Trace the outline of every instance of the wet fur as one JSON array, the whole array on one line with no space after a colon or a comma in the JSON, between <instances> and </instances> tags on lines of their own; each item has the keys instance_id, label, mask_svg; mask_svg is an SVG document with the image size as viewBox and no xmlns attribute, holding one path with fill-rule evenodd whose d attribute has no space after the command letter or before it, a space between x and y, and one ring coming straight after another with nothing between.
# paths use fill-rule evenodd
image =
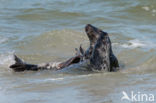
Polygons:
<instances>
[{"instance_id":1,"label":"wet fur","mask_svg":"<svg viewBox=\"0 0 156 103\"><path fill-rule=\"evenodd\" d=\"M90 60L90 65L92 66L89 66L95 70L101 70L112 71L116 71L119 66L118 61L116 57L113 53L111 43L111 41L109 37L108 33L105 32L100 29L97 28L89 24L87 25L86 25L85 29L88 37L90 41L90 46L86 52L85 51L86 55L85 53L86 58L89 58Z\"/></svg>"},{"instance_id":2,"label":"wet fur","mask_svg":"<svg viewBox=\"0 0 156 103\"><path fill-rule=\"evenodd\" d=\"M81 62L88 60L90 61L90 64L87 66L93 70L101 70L112 71L116 71L119 66L118 61L114 54L113 53L111 45L111 42L109 37L107 33L102 31L102 30L95 27L89 24L87 24L85 28L85 30L90 42L90 44L87 50L86 51L82 48L81 44L79 48L80 49L76 49L76 55L73 57L69 59L64 62L52 63L46 63L37 65L33 64L30 64L26 63L19 58L15 55L14 56L15 64L11 65L10 68L12 68L14 71L19 72L27 70L31 70L34 71L46 69L59 70L69 66L70 65Z\"/></svg>"}]
</instances>

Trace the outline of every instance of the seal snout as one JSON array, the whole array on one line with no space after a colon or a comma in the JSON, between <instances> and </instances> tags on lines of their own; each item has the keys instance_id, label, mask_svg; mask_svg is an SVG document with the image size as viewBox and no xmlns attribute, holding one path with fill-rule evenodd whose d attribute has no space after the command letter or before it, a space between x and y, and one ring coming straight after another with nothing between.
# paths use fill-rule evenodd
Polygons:
<instances>
[{"instance_id":1,"label":"seal snout","mask_svg":"<svg viewBox=\"0 0 156 103\"><path fill-rule=\"evenodd\" d=\"M93 27L91 24L87 24L85 27L85 29L86 33L90 31Z\"/></svg>"}]
</instances>

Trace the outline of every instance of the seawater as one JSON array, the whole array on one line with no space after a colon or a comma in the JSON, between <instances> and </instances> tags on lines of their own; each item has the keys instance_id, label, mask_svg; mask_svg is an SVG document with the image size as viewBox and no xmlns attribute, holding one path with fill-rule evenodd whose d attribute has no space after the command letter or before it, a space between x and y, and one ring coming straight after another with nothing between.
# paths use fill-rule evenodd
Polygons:
<instances>
[{"instance_id":1,"label":"seawater","mask_svg":"<svg viewBox=\"0 0 156 103\"><path fill-rule=\"evenodd\" d=\"M122 91L129 93L132 91L156 95L156 44L156 1L152 0L95 0L81 0L77 1L69 0L27 0L0 0L0 103L53 103L63 103L65 102L72 103L124 103L130 101L121 101ZM54 61L63 61L69 58L75 54L75 50L81 43L84 48L87 48L89 42L84 30L85 25L88 23L100 28L104 31L109 33L112 42L113 50L119 61L120 65L120 71L109 73L93 73L76 68L72 68L71 70L65 70L60 72L48 71L44 71L32 72L28 71L20 73L15 73L9 69L9 65L13 63L13 54L16 54L29 63L38 63Z\"/></svg>"}]
</instances>

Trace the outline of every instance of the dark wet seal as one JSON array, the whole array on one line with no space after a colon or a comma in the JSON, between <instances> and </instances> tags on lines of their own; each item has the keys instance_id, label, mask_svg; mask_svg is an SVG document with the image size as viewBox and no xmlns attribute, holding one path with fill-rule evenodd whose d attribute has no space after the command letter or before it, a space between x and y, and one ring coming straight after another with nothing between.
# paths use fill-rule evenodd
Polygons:
<instances>
[{"instance_id":1,"label":"dark wet seal","mask_svg":"<svg viewBox=\"0 0 156 103\"><path fill-rule=\"evenodd\" d=\"M90 58L94 47L97 41L101 34L102 33L107 33L102 31L102 30L95 27L90 24L87 24L85 28L85 31L88 37L90 42L90 46L89 47L86 51L85 54L85 58L88 59Z\"/></svg>"},{"instance_id":2,"label":"dark wet seal","mask_svg":"<svg viewBox=\"0 0 156 103\"><path fill-rule=\"evenodd\" d=\"M23 61L18 57L15 55L14 56L15 63L9 67L12 68L15 72L19 72L27 70L35 71L42 70L47 70L45 69L50 70L59 70L63 68L67 67L72 64L79 63L80 61L80 56L78 55L67 60L68 61L62 62L54 62L50 63L36 64L37 65L33 64L29 64Z\"/></svg>"},{"instance_id":3,"label":"dark wet seal","mask_svg":"<svg viewBox=\"0 0 156 103\"><path fill-rule=\"evenodd\" d=\"M90 64L93 69L98 70L114 71L115 71L115 68L119 67L118 62L118 61L114 55L112 51L111 44L111 42L107 33L105 32L101 32L101 34L96 43L93 50L92 54L90 58Z\"/></svg>"},{"instance_id":4,"label":"dark wet seal","mask_svg":"<svg viewBox=\"0 0 156 103\"><path fill-rule=\"evenodd\" d=\"M118 61L114 54L113 53L110 39L108 33L105 32L100 29L99 29L95 27L90 24L87 24L85 28L85 30L90 42L90 44L87 50L86 51L82 48L81 44L79 48L80 49L76 49L76 55L73 57L63 62L57 62L40 64L36 65L34 64L30 64L26 63L19 58L15 55L14 56L15 63L9 67L11 68L16 72L22 72L20 71L30 70L34 71L48 69L55 70L59 70L69 66L73 64L81 63L79 62L84 62L89 60L90 62L91 63L86 65L89 66L86 68L91 68L91 70L100 70L112 71L116 71L119 66Z\"/></svg>"},{"instance_id":5,"label":"dark wet seal","mask_svg":"<svg viewBox=\"0 0 156 103\"><path fill-rule=\"evenodd\" d=\"M14 56L15 64L11 65L10 68L12 68L14 71L19 72L27 70L37 71L38 69L37 70L37 65L32 64L28 64L23 61L15 55Z\"/></svg>"}]
</instances>

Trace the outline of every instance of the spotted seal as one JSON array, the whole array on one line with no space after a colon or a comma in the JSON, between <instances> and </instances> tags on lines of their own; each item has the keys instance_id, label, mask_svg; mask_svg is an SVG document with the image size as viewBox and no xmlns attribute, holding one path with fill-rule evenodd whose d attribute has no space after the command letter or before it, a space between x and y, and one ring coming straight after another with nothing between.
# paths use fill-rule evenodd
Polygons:
<instances>
[{"instance_id":1,"label":"spotted seal","mask_svg":"<svg viewBox=\"0 0 156 103\"><path fill-rule=\"evenodd\" d=\"M15 55L14 56L15 63L10 66L10 68L14 70L15 72L19 72L27 70L31 70L34 71L48 69L55 70L59 70L67 67L74 64L82 64L87 63L87 68L90 68L87 70L99 70L97 71L105 70L110 72L112 71L116 71L119 66L118 61L112 50L111 41L107 32L105 32L98 28L90 24L87 24L85 27L85 31L89 39L90 43L90 44L87 50L84 50L81 45L80 45L79 49L76 49L76 55L67 60L63 62L57 62L38 64L29 64L25 62ZM82 63L83 62L85 63Z\"/></svg>"}]
</instances>

